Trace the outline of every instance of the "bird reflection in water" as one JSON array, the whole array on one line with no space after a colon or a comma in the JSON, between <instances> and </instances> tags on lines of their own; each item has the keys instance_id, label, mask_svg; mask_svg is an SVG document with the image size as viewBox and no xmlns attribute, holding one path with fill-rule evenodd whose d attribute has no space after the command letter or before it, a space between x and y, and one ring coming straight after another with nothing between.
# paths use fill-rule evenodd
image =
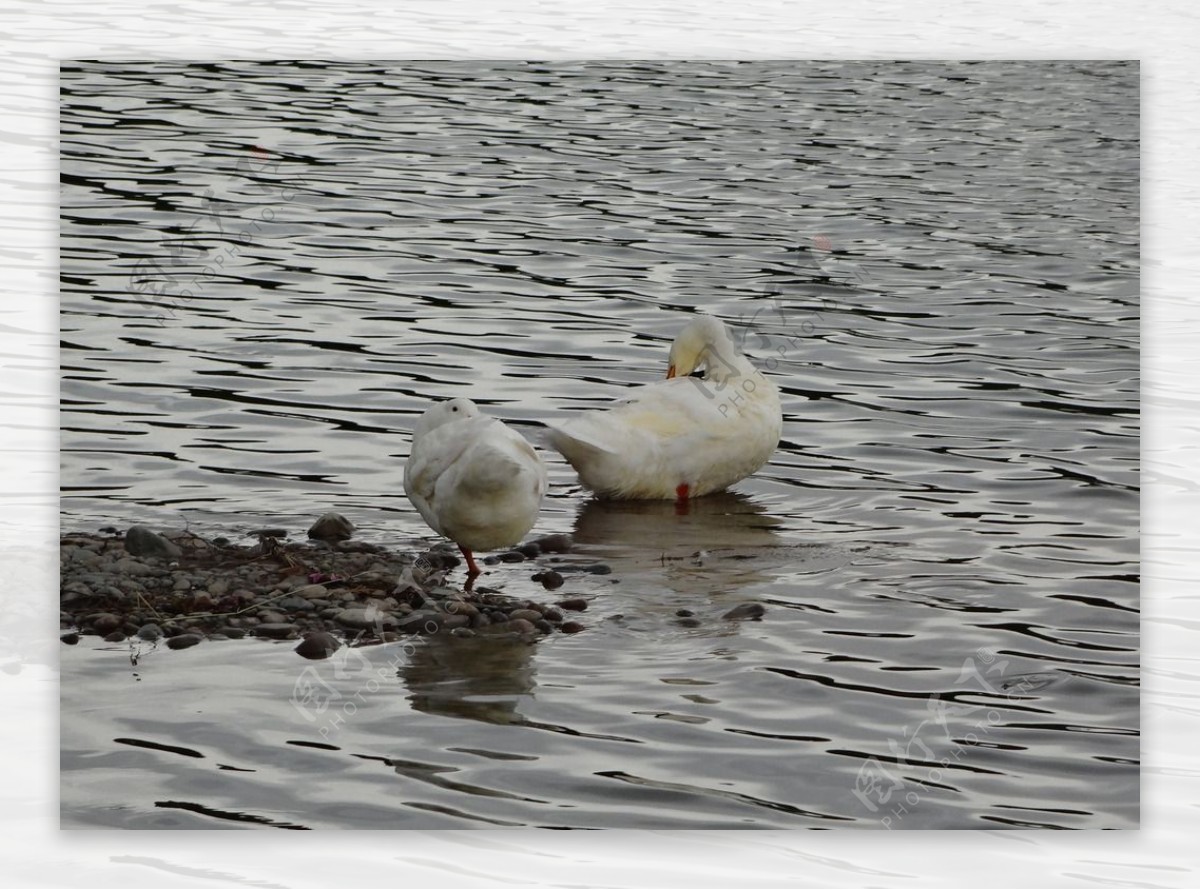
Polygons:
<instances>
[{"instance_id":1,"label":"bird reflection in water","mask_svg":"<svg viewBox=\"0 0 1200 890\"><path fill-rule=\"evenodd\" d=\"M588 500L578 514L574 531L575 553L606 562L618 578L647 576L683 593L708 592L770 581L812 547L798 547L780 535L781 522L767 511L767 506L740 492L723 492L685 502Z\"/></svg>"},{"instance_id":2,"label":"bird reflection in water","mask_svg":"<svg viewBox=\"0 0 1200 890\"><path fill-rule=\"evenodd\" d=\"M532 695L535 687L534 646L526 641L488 638L465 639L428 637L419 643L400 669L400 676L409 692L409 701L415 710L427 713L472 719L495 724L522 723L523 719L517 709L522 700Z\"/></svg>"}]
</instances>

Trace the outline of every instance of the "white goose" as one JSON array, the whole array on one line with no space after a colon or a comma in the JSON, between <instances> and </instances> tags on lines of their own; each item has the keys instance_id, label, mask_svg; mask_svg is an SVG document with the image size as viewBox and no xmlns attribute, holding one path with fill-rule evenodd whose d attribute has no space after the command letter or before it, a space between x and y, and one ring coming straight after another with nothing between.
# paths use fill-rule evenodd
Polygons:
<instances>
[{"instance_id":1,"label":"white goose","mask_svg":"<svg viewBox=\"0 0 1200 890\"><path fill-rule=\"evenodd\" d=\"M666 380L641 386L634 395L605 410L590 411L568 421L550 424L549 441L577 471L583 484L605 499L689 499L721 490L755 472L766 463L778 445L782 429L782 414L776 386L737 351L723 322L710 316L698 316L683 329L671 346ZM697 368L706 371L704 379L689 377Z\"/></svg>"},{"instance_id":2,"label":"white goose","mask_svg":"<svg viewBox=\"0 0 1200 890\"><path fill-rule=\"evenodd\" d=\"M457 398L432 406L419 419L414 427L410 455L405 467L405 493L430 527L456 543L465 557L470 580L480 574L471 551L488 551L516 544L534 526L546 487L546 471L540 456L521 435L495 419L482 414L472 400Z\"/></svg>"}]
</instances>

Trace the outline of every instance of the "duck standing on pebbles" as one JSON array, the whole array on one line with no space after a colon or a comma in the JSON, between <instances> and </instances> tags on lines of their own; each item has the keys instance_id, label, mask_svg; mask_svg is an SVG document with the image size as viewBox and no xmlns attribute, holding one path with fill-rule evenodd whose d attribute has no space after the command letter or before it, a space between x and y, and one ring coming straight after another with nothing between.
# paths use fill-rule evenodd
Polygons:
<instances>
[{"instance_id":1,"label":"duck standing on pebbles","mask_svg":"<svg viewBox=\"0 0 1200 890\"><path fill-rule=\"evenodd\" d=\"M429 526L458 545L467 563L469 582L480 574L472 551L489 551L517 544L535 523L547 484L547 474L541 458L525 438L498 420L482 414L472 400L457 398L431 406L418 420L413 431L410 455L405 467L405 493Z\"/></svg>"}]
</instances>

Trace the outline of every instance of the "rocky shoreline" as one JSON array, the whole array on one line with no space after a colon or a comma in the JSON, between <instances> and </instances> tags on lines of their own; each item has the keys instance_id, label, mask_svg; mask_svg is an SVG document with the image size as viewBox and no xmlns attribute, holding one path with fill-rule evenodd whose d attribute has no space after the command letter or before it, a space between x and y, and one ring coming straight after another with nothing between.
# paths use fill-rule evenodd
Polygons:
<instances>
[{"instance_id":1,"label":"rocky shoreline","mask_svg":"<svg viewBox=\"0 0 1200 890\"><path fill-rule=\"evenodd\" d=\"M584 629L576 615L587 608L586 598L560 595L565 576L574 572L605 573L607 566L569 564L570 536L544 536L486 560L490 564L539 560L530 578L555 598L546 602L507 596L486 586L486 574L469 590L447 582L466 580L459 557L448 542L419 553L398 552L372 543L350 540L354 528L342 517L329 513L311 526L306 541L289 541L287 529L261 529L246 536L252 541L241 545L222 537L205 538L190 532L159 532L137 525L122 533L115 528L60 537L60 623L63 643L76 644L83 635L97 635L109 642L140 641L180 650L207 641L249 637L297 641L296 652L307 658L326 658L343 645L393 641L417 635L533 640L552 633L574 633Z\"/></svg>"}]
</instances>

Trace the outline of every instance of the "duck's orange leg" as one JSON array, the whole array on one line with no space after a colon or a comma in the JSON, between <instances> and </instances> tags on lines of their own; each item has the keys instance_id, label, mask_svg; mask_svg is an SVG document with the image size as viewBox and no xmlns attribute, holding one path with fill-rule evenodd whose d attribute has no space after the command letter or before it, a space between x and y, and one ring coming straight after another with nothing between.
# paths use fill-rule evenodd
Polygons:
<instances>
[{"instance_id":1,"label":"duck's orange leg","mask_svg":"<svg viewBox=\"0 0 1200 890\"><path fill-rule=\"evenodd\" d=\"M468 569L468 577L472 579L481 574L481 571L476 564L471 551L460 544L459 548L467 563Z\"/></svg>"},{"instance_id":2,"label":"duck's orange leg","mask_svg":"<svg viewBox=\"0 0 1200 890\"><path fill-rule=\"evenodd\" d=\"M676 515L687 515L689 510L689 504L690 486L686 482L677 486L676 491L677 499L675 503L675 509Z\"/></svg>"}]
</instances>

